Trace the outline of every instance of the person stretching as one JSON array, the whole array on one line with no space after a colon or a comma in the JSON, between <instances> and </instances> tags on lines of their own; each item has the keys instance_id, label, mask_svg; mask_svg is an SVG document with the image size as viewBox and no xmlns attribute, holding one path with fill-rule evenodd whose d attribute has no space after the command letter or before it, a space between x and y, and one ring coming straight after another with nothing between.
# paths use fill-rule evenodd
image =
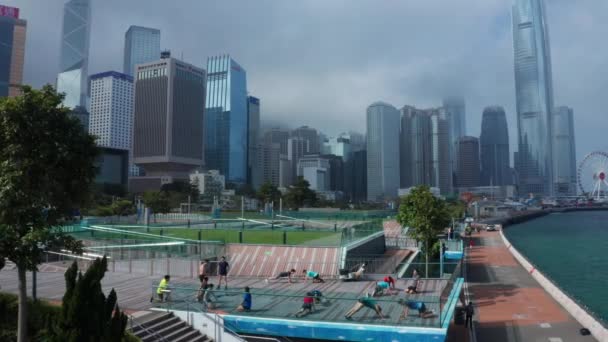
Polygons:
<instances>
[{"instance_id":1,"label":"person stretching","mask_svg":"<svg viewBox=\"0 0 608 342\"><path fill-rule=\"evenodd\" d=\"M295 282L292 279L292 275L295 275L296 271L295 269L291 269L290 271L286 272L280 272L276 277L272 278L268 278L265 280L267 284L269 281L270 280L277 280L285 278L288 278L288 282L291 283Z\"/></svg>"},{"instance_id":2,"label":"person stretching","mask_svg":"<svg viewBox=\"0 0 608 342\"><path fill-rule=\"evenodd\" d=\"M377 297L381 296L385 294L393 294L392 289L391 291L389 282L381 281L376 283L376 285L375 289L372 294L372 297Z\"/></svg>"},{"instance_id":3,"label":"person stretching","mask_svg":"<svg viewBox=\"0 0 608 342\"><path fill-rule=\"evenodd\" d=\"M424 302L418 301L409 301L400 299L398 303L404 305L404 310L400 317L400 320L403 319L409 315L409 310L411 309L418 310L419 318L429 318L434 316L434 310L427 310L426 306L425 306Z\"/></svg>"},{"instance_id":4,"label":"person stretching","mask_svg":"<svg viewBox=\"0 0 608 342\"><path fill-rule=\"evenodd\" d=\"M346 313L345 317L347 320L351 320L353 315L364 307L374 310L378 316L382 319L385 317L382 314L382 310L381 308L372 297L369 297L369 293L366 297L360 297L355 305Z\"/></svg>"},{"instance_id":5,"label":"person stretching","mask_svg":"<svg viewBox=\"0 0 608 342\"><path fill-rule=\"evenodd\" d=\"M309 278L313 280L313 283L324 283L324 280L320 278L319 274L317 272L305 270L304 268L303 273L305 276L305 280L309 279Z\"/></svg>"},{"instance_id":6,"label":"person stretching","mask_svg":"<svg viewBox=\"0 0 608 342\"><path fill-rule=\"evenodd\" d=\"M389 283L391 289L395 290L395 279L391 276L389 275L384 277L383 281Z\"/></svg>"},{"instance_id":7,"label":"person stretching","mask_svg":"<svg viewBox=\"0 0 608 342\"><path fill-rule=\"evenodd\" d=\"M304 298L303 300L303 304L301 308L295 315L295 316L299 318L314 312L314 306L315 298L314 298L312 293L308 292Z\"/></svg>"}]
</instances>

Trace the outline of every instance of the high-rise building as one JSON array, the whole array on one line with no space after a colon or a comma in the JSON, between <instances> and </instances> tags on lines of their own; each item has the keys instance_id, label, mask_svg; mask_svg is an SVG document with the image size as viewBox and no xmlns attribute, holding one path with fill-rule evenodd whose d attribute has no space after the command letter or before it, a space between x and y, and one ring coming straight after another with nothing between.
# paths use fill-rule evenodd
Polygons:
<instances>
[{"instance_id":1,"label":"high-rise building","mask_svg":"<svg viewBox=\"0 0 608 342\"><path fill-rule=\"evenodd\" d=\"M399 137L399 122L400 118L399 111L393 106L387 103L381 102L375 102L367 108L367 196L368 200L373 201L396 198L400 184Z\"/></svg>"},{"instance_id":2,"label":"high-rise building","mask_svg":"<svg viewBox=\"0 0 608 342\"><path fill-rule=\"evenodd\" d=\"M160 30L156 29L137 26L130 26L125 35L124 57L123 66L123 72L128 75L133 76L137 64L147 63L158 60L160 57Z\"/></svg>"},{"instance_id":3,"label":"high-rise building","mask_svg":"<svg viewBox=\"0 0 608 342\"><path fill-rule=\"evenodd\" d=\"M345 191L347 194L347 199L353 202L358 202L367 200L367 150L361 150L353 153L352 157L345 165L346 173L350 177L346 177L345 183L348 179L350 181L345 186Z\"/></svg>"},{"instance_id":4,"label":"high-rise building","mask_svg":"<svg viewBox=\"0 0 608 342\"><path fill-rule=\"evenodd\" d=\"M291 132L291 137L298 137L304 139L308 141L308 145L307 150L303 153L308 154L320 154L320 142L319 135L316 129L306 126L302 126L295 129Z\"/></svg>"},{"instance_id":5,"label":"high-rise building","mask_svg":"<svg viewBox=\"0 0 608 342\"><path fill-rule=\"evenodd\" d=\"M290 137L288 140L288 149L287 158L290 162L292 171L290 177L291 181L296 181L298 174L298 162L300 158L307 154L307 152L309 149L309 140L301 137Z\"/></svg>"},{"instance_id":6,"label":"high-rise building","mask_svg":"<svg viewBox=\"0 0 608 342\"><path fill-rule=\"evenodd\" d=\"M430 111L431 133L431 163L430 167L431 177L431 187L438 187L441 194L450 194L453 190L453 182L452 153L454 150L450 139L449 124L445 109L439 108Z\"/></svg>"},{"instance_id":7,"label":"high-rise building","mask_svg":"<svg viewBox=\"0 0 608 342\"><path fill-rule=\"evenodd\" d=\"M248 132L247 130L248 138L248 163L247 184L253 184L253 175L256 162L256 154L258 149L260 122L260 100L257 98L252 96L248 96L247 101L248 123Z\"/></svg>"},{"instance_id":8,"label":"high-rise building","mask_svg":"<svg viewBox=\"0 0 608 342\"><path fill-rule=\"evenodd\" d=\"M450 155L454 170L455 171L457 167L458 146L458 139L466 135L466 110L464 98L459 96L444 97L443 106L446 112L449 127L450 141Z\"/></svg>"},{"instance_id":9,"label":"high-rise building","mask_svg":"<svg viewBox=\"0 0 608 342\"><path fill-rule=\"evenodd\" d=\"M323 146L324 154L333 155L341 157L343 161L347 161L352 153L350 142L350 138L349 134L343 133L337 137L333 138L329 138L327 142L325 142Z\"/></svg>"},{"instance_id":10,"label":"high-rise building","mask_svg":"<svg viewBox=\"0 0 608 342\"><path fill-rule=\"evenodd\" d=\"M479 138L468 136L459 138L458 145L458 163L457 161L458 168L456 173L457 185L459 187L475 187L480 185L480 168L479 145Z\"/></svg>"},{"instance_id":11,"label":"high-rise building","mask_svg":"<svg viewBox=\"0 0 608 342\"><path fill-rule=\"evenodd\" d=\"M27 24L25 20L19 19L19 9L0 5L0 97L15 96L20 94L20 87L22 84L25 49L26 30Z\"/></svg>"},{"instance_id":12,"label":"high-rise building","mask_svg":"<svg viewBox=\"0 0 608 342\"><path fill-rule=\"evenodd\" d=\"M203 120L205 108L205 98L206 74L204 70L173 58L166 58L154 62L138 65L135 78L133 145L134 162L145 170L146 176L131 178L131 192L137 192L161 188L161 184L172 183L175 179L188 181L190 172L203 166Z\"/></svg>"},{"instance_id":13,"label":"high-rise building","mask_svg":"<svg viewBox=\"0 0 608 342\"><path fill-rule=\"evenodd\" d=\"M100 146L126 150L130 151L130 175L137 175L138 171L132 162L132 142L133 120L133 78L128 75L113 71L109 71L90 76L90 84L91 92L89 132L96 136L98 145Z\"/></svg>"},{"instance_id":14,"label":"high-rise building","mask_svg":"<svg viewBox=\"0 0 608 342\"><path fill-rule=\"evenodd\" d=\"M280 154L288 156L288 140L290 135L290 131L286 129L278 128L271 128L270 130L266 131L264 135L264 139L266 142L275 143L279 144L280 148Z\"/></svg>"},{"instance_id":15,"label":"high-rise building","mask_svg":"<svg viewBox=\"0 0 608 342\"><path fill-rule=\"evenodd\" d=\"M61 44L60 71L57 78L57 88L58 92L66 93L63 103L66 107L73 108L77 106L88 107L87 99L88 95L88 67L91 14L90 0L69 0L64 6L62 35Z\"/></svg>"},{"instance_id":16,"label":"high-rise building","mask_svg":"<svg viewBox=\"0 0 608 342\"><path fill-rule=\"evenodd\" d=\"M513 29L514 65L517 115L518 121L519 182L520 193L531 193L551 196L553 192L552 123L553 97L551 63L549 38L544 4L544 0L515 0L512 10Z\"/></svg>"},{"instance_id":17,"label":"high-rise building","mask_svg":"<svg viewBox=\"0 0 608 342\"><path fill-rule=\"evenodd\" d=\"M90 114L85 107L79 105L72 109L69 113L69 115L78 119L84 129L84 130L89 131L90 119Z\"/></svg>"},{"instance_id":18,"label":"high-rise building","mask_svg":"<svg viewBox=\"0 0 608 342\"><path fill-rule=\"evenodd\" d=\"M553 113L553 144L554 178L555 182L554 189L554 194L562 196L572 196L577 194L576 181L577 183L575 142L573 113L573 109L565 106L556 107Z\"/></svg>"},{"instance_id":19,"label":"high-rise building","mask_svg":"<svg viewBox=\"0 0 608 342\"><path fill-rule=\"evenodd\" d=\"M245 70L235 61L227 55L208 57L207 66L208 77L207 82L207 92L206 101L204 143L206 168L216 169L226 176L226 182L238 184L245 184L247 180L248 133L247 86Z\"/></svg>"},{"instance_id":20,"label":"high-rise building","mask_svg":"<svg viewBox=\"0 0 608 342\"><path fill-rule=\"evenodd\" d=\"M255 162L252 172L253 178L252 185L254 189L258 189L266 182L278 187L280 184L280 144L264 141L263 141L258 144Z\"/></svg>"},{"instance_id":21,"label":"high-rise building","mask_svg":"<svg viewBox=\"0 0 608 342\"><path fill-rule=\"evenodd\" d=\"M484 108L482 116L481 133L479 141L480 147L481 169L481 176L482 178L481 185L487 186L491 185L500 186L508 185L512 184L512 179L510 167L510 155L508 129L505 112L503 108L499 106L491 106Z\"/></svg>"},{"instance_id":22,"label":"high-rise building","mask_svg":"<svg viewBox=\"0 0 608 342\"><path fill-rule=\"evenodd\" d=\"M300 157L297 163L297 175L302 177L309 182L311 190L320 191L329 191L331 187L330 165L329 160L318 155L307 155Z\"/></svg>"},{"instance_id":23,"label":"high-rise building","mask_svg":"<svg viewBox=\"0 0 608 342\"><path fill-rule=\"evenodd\" d=\"M344 165L345 163L344 159L340 156L330 154L322 155L320 156L325 159L329 162L329 170L330 179L329 182L329 191L335 191L344 192L345 181L346 177Z\"/></svg>"}]
</instances>

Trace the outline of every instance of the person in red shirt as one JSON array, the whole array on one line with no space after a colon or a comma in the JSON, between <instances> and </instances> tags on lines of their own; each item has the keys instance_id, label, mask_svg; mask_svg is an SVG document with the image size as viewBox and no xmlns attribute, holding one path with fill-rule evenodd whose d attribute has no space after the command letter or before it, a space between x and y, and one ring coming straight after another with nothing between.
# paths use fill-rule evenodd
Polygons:
<instances>
[{"instance_id":1,"label":"person in red shirt","mask_svg":"<svg viewBox=\"0 0 608 342\"><path fill-rule=\"evenodd\" d=\"M395 279L393 278L389 275L384 277L383 281L389 283L391 289L395 289Z\"/></svg>"},{"instance_id":2,"label":"person in red shirt","mask_svg":"<svg viewBox=\"0 0 608 342\"><path fill-rule=\"evenodd\" d=\"M308 292L304 298L303 300L303 304L301 308L295 315L295 316L299 318L309 314L313 312L314 310L314 297L312 293Z\"/></svg>"}]
</instances>

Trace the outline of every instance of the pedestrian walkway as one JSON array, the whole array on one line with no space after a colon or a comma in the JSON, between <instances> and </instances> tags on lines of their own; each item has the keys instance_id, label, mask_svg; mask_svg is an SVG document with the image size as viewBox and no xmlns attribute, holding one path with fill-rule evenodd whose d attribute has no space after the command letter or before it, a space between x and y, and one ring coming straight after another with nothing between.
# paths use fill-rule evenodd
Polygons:
<instances>
[{"instance_id":1,"label":"pedestrian walkway","mask_svg":"<svg viewBox=\"0 0 608 342\"><path fill-rule=\"evenodd\" d=\"M579 332L581 325L547 293L536 281L515 259L504 244L499 233L483 231L473 235L474 246L469 248L467 255L467 275L468 289L475 306L475 328L477 341L509 341L541 341L552 342L597 341L591 336L582 336Z\"/></svg>"}]
</instances>

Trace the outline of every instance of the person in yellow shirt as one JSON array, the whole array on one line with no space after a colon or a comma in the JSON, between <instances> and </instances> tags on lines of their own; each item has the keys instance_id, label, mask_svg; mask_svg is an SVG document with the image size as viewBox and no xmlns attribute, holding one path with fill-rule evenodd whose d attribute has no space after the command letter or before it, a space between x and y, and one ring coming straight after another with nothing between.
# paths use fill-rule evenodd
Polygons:
<instances>
[{"instance_id":1,"label":"person in yellow shirt","mask_svg":"<svg viewBox=\"0 0 608 342\"><path fill-rule=\"evenodd\" d=\"M168 288L170 279L170 275L165 275L161 280L157 288L156 293L158 297L161 302L167 301L171 292ZM151 298L151 303L153 300L153 298Z\"/></svg>"}]
</instances>

